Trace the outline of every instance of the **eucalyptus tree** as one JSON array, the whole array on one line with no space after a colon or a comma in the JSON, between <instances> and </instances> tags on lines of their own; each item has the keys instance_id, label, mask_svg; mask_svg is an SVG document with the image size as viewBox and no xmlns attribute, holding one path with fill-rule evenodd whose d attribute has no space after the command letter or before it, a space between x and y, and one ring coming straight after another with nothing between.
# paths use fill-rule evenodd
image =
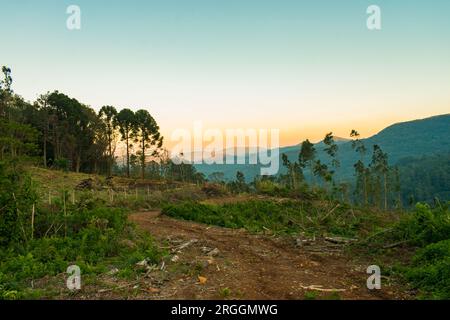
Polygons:
<instances>
[{"instance_id":1,"label":"eucalyptus tree","mask_svg":"<svg viewBox=\"0 0 450 320\"><path fill-rule=\"evenodd\" d=\"M332 132L331 132L327 134L326 135L323 141L326 146L327 147L323 150L331 157L331 162L332 166L336 169L340 166L340 162L337 158L338 146L335 142L334 137Z\"/></svg>"},{"instance_id":2,"label":"eucalyptus tree","mask_svg":"<svg viewBox=\"0 0 450 320\"><path fill-rule=\"evenodd\" d=\"M300 185L300 183L304 178L303 174L303 170L301 166L298 162L292 162L289 160L287 155L283 153L282 156L282 160L283 164L288 170L288 175L290 182L291 185L293 189L297 189Z\"/></svg>"},{"instance_id":3,"label":"eucalyptus tree","mask_svg":"<svg viewBox=\"0 0 450 320\"><path fill-rule=\"evenodd\" d=\"M357 182L356 191L362 194L364 205L368 205L368 196L369 182L368 180L370 176L369 170L365 167L364 162L364 158L367 151L363 141L359 138L360 134L355 130L353 129L350 134L350 137L353 138L352 143L352 148L360 155L360 159L354 164Z\"/></svg>"},{"instance_id":4,"label":"eucalyptus tree","mask_svg":"<svg viewBox=\"0 0 450 320\"><path fill-rule=\"evenodd\" d=\"M314 162L313 169L313 174L318 177L322 179L322 181L326 184L331 182L332 180L332 175L327 165L321 162L321 160L318 160Z\"/></svg>"},{"instance_id":5,"label":"eucalyptus tree","mask_svg":"<svg viewBox=\"0 0 450 320\"><path fill-rule=\"evenodd\" d=\"M383 182L384 200L384 208L387 209L388 203L387 205L388 191L388 174L390 169L388 163L388 157L387 153L383 152L380 146L374 144L373 149L372 160L370 165L373 171L376 176L377 182L377 188L378 188L382 178Z\"/></svg>"},{"instance_id":6,"label":"eucalyptus tree","mask_svg":"<svg viewBox=\"0 0 450 320\"><path fill-rule=\"evenodd\" d=\"M301 145L301 149L299 155L299 163L300 167L304 168L304 167L308 166L312 179L312 184L314 187L314 169L313 169L316 152L314 145L307 139L307 140L303 141Z\"/></svg>"}]
</instances>

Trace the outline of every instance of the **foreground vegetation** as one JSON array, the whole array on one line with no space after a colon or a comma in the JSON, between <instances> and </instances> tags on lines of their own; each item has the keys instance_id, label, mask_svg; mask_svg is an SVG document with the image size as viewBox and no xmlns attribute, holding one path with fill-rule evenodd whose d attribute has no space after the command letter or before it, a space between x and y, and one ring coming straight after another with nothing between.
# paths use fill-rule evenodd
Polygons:
<instances>
[{"instance_id":1,"label":"foreground vegetation","mask_svg":"<svg viewBox=\"0 0 450 320\"><path fill-rule=\"evenodd\" d=\"M414 213L404 218L401 222L396 225L392 236L402 243L407 243L411 246L418 248L412 259L412 263L407 266L400 266L398 269L413 286L415 288L420 290L419 297L425 298L450 299L450 216L449 203L445 204L438 204L435 208L431 208L426 204L418 204Z\"/></svg>"},{"instance_id":2,"label":"foreground vegetation","mask_svg":"<svg viewBox=\"0 0 450 320\"><path fill-rule=\"evenodd\" d=\"M0 204L2 215L0 226L0 298L7 299L42 297L49 297L56 293L33 290L33 282L46 276L54 276L66 272L69 265L76 265L80 267L84 275L105 273L111 268L118 267L128 273L139 272L133 268L136 263L145 259L149 263L158 263L164 253L157 248L149 236L139 232L128 222L126 210L117 208L106 207L102 202L92 198L83 198L72 204L60 200L51 205L44 204L38 200L30 178L19 167L6 166L3 162L0 166Z\"/></svg>"},{"instance_id":3,"label":"foreground vegetation","mask_svg":"<svg viewBox=\"0 0 450 320\"><path fill-rule=\"evenodd\" d=\"M251 200L249 201L219 205L198 203L193 201L167 205L163 209L163 213L169 216L229 228L244 228L252 232L262 232L267 229L276 234L293 235L301 233L310 236L338 236L355 237L365 232L367 233L379 226L383 221L381 212L373 211L362 212L347 205L336 202L330 202L287 200L280 201L266 200Z\"/></svg>"},{"instance_id":4,"label":"foreground vegetation","mask_svg":"<svg viewBox=\"0 0 450 320\"><path fill-rule=\"evenodd\" d=\"M65 273L68 266L74 264L80 266L85 276L101 276L116 268L120 270L119 276L131 279L137 278L142 270L136 267L136 263L144 260L151 264L159 264L166 254L148 235L142 234L127 221L127 212L134 210L162 208L163 214L176 218L236 229L243 228L253 233L268 233L284 237L302 238L341 237L345 239L358 239L345 246L353 256L379 263L394 278L415 290L419 298L448 299L450 290L448 281L450 220L448 203L436 203L434 207L419 203L412 212L382 210L351 206L341 201L328 199L325 194L311 193L300 197L270 196L271 185L267 182L255 189L241 193L211 184L198 186L186 184L174 187L164 191L152 190L149 194L143 193L136 198L132 192L128 197L117 197L110 203L107 190L94 192L89 191L77 193L76 201L72 202L67 186L58 179L53 179L45 185L50 188L62 187L49 204L45 192L39 196L40 186L49 174L64 175L72 185L86 177L48 170L40 172L41 180L31 179L30 175L21 166L3 162L0 171L2 219L0 234L2 245L0 252L0 279L1 297L5 299L54 297L58 293L52 285L45 289L33 289L33 284L43 279ZM37 177L36 171L35 167L31 171ZM207 201L211 198L219 201Z\"/></svg>"}]
</instances>

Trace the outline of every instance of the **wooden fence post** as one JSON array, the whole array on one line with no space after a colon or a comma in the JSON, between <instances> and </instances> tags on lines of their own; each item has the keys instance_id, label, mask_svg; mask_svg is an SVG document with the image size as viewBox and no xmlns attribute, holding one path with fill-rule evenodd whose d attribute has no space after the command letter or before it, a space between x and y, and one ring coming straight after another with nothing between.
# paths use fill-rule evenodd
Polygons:
<instances>
[{"instance_id":1,"label":"wooden fence post","mask_svg":"<svg viewBox=\"0 0 450 320\"><path fill-rule=\"evenodd\" d=\"M35 204L33 203L32 207L31 224L31 239L35 238L34 237L34 227L35 211Z\"/></svg>"}]
</instances>

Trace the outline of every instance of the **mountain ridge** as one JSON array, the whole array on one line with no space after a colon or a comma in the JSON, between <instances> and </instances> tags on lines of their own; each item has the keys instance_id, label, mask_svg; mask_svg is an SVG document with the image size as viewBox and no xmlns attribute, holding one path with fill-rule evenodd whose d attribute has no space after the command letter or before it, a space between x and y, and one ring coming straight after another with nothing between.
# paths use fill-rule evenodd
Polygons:
<instances>
[{"instance_id":1,"label":"mountain ridge","mask_svg":"<svg viewBox=\"0 0 450 320\"><path fill-rule=\"evenodd\" d=\"M407 157L420 157L426 155L441 153L450 152L450 113L430 117L391 124L374 135L365 139L361 139L367 148L367 152L364 158L365 164L370 161L373 145L377 144L388 154L390 164L394 165L401 159ZM255 176L259 175L261 165L240 165L232 164L214 165L196 164L197 171L203 172L207 176L214 172L223 172L226 180L234 180L237 171L242 171L246 177L247 181L251 181ZM353 150L351 140L346 138L340 138L347 141L336 141L339 148L337 157L341 163L341 167L337 171L336 175L341 180L350 180L353 176L353 164L359 159L359 155ZM287 155L289 160L296 161L300 150L301 144L279 148L280 158L283 153ZM330 162L324 150L323 140L314 144L317 151L317 158L326 163ZM280 159L280 168L279 173L285 172Z\"/></svg>"}]
</instances>

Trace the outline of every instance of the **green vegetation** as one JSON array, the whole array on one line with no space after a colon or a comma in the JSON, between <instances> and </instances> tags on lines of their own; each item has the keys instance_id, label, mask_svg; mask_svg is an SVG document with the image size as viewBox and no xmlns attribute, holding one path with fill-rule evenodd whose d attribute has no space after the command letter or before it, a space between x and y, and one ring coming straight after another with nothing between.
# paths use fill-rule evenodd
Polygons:
<instances>
[{"instance_id":1,"label":"green vegetation","mask_svg":"<svg viewBox=\"0 0 450 320\"><path fill-rule=\"evenodd\" d=\"M349 199L361 204L370 202L370 190L376 188L375 193L377 198L382 197L376 204L384 207L384 184L382 175L380 180L373 176L374 185L361 179L363 175L363 168L367 170L372 160L373 150L375 145L381 148L383 152L388 155L388 165L392 169L387 180L388 198L388 207L393 208L413 206L418 202L425 202L432 203L437 196L441 201L448 200L450 191L448 175L450 162L449 154L450 150L450 114L438 116L391 125L372 137L364 139L360 138L359 133L353 130L351 135L352 141L343 138L333 137L334 143L338 148L335 159L339 162L338 168L333 167L332 159L327 151L330 147L326 145L323 141L313 144L314 154L308 154L311 148L306 141L298 145L280 148L280 164L284 164L280 169L279 181L293 189L295 184L300 184L292 179L294 173L300 176L300 168L305 179L310 185L317 185L317 176L313 174L315 161L320 160L320 165L316 166L316 174L324 175L328 171L334 171L333 175L335 186L341 194L343 199ZM260 170L260 165L204 165L200 164L195 166L200 172L208 173L221 171L223 180L230 181L234 179L237 171L244 173L248 183L258 177ZM305 167L298 167L299 153L305 147L308 155ZM398 184L396 170L398 166L400 184ZM355 172L355 166L359 161L359 172ZM314 161L309 161L308 156L314 156Z\"/></svg>"},{"instance_id":2,"label":"green vegetation","mask_svg":"<svg viewBox=\"0 0 450 320\"><path fill-rule=\"evenodd\" d=\"M416 253L412 259L411 265L399 267L400 271L411 284L415 288L420 290L421 296L425 298L444 299L450 299L450 211L448 207L450 203L443 205L439 205L433 208L426 204L417 204L415 212L411 215L404 218L396 227L393 234L394 239L407 242L411 245L419 247Z\"/></svg>"},{"instance_id":3,"label":"green vegetation","mask_svg":"<svg viewBox=\"0 0 450 320\"><path fill-rule=\"evenodd\" d=\"M109 265L125 269L144 259L157 264L164 253L159 251L148 236L138 233L128 221L126 212L121 209L108 208L91 198L83 198L74 204L66 203L63 198L50 206L40 203L37 198L31 180L19 167L0 161L0 205L2 216L0 223L0 298L8 299L41 297L51 293L38 291L31 289L33 281L48 276L55 276L66 271L68 266L74 264L79 266L85 275L106 272Z\"/></svg>"},{"instance_id":4,"label":"green vegetation","mask_svg":"<svg viewBox=\"0 0 450 320\"><path fill-rule=\"evenodd\" d=\"M366 212L362 215L360 211L338 203L303 202L290 200L285 201L257 200L251 200L242 202L224 204L222 205L204 204L196 202L186 202L178 204L171 204L163 207L163 213L172 217L230 228L244 228L255 233L269 230L277 234L298 234L302 232L311 235L332 235L353 237L370 230L382 223L382 216L377 212Z\"/></svg>"},{"instance_id":5,"label":"green vegetation","mask_svg":"<svg viewBox=\"0 0 450 320\"><path fill-rule=\"evenodd\" d=\"M413 258L411 266L403 269L404 274L408 281L416 288L421 289L421 297L435 299L450 299L450 240L444 240L429 245L419 250Z\"/></svg>"},{"instance_id":6,"label":"green vegetation","mask_svg":"<svg viewBox=\"0 0 450 320\"><path fill-rule=\"evenodd\" d=\"M424 156L419 158L412 157L401 159L398 163L401 188L401 194L404 204L413 205L418 201L432 203L437 199L446 200L450 199L450 153L442 153L437 155Z\"/></svg>"}]
</instances>

